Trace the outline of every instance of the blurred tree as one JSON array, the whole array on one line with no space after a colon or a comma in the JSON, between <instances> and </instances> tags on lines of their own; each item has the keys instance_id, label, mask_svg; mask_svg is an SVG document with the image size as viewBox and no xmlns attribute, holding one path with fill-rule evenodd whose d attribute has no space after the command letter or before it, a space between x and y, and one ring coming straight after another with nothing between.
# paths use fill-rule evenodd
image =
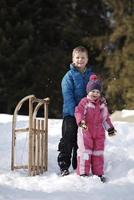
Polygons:
<instances>
[{"instance_id":1,"label":"blurred tree","mask_svg":"<svg viewBox=\"0 0 134 200\"><path fill-rule=\"evenodd\" d=\"M78 45L84 45L89 49L90 55L89 63L94 65L94 71L106 77L105 74L110 72L114 73L113 65L123 69L120 78L123 77L126 72L124 66L133 66L133 59L129 60L132 48L131 43L133 38L131 4L129 4L129 8L127 11L122 5L128 5L127 1L119 2L118 10L120 7L120 14L118 14L115 1L93 0L60 0L56 1L50 0L15 0L11 1L7 0L1 0L0 3L0 93L1 97L0 102L0 112L13 113L16 105L20 99L29 94L35 94L38 98L50 97L49 116L57 118L61 117L62 102L60 85L62 77L68 69L71 58L72 49ZM121 102L125 107L124 99L127 98L127 102L130 97L131 91L129 91L127 95L122 98ZM111 107L116 103L111 101ZM115 92L113 92L113 99L115 99ZM118 60L121 58L123 64ZM110 89L108 89L108 96L110 93ZM121 70L116 69L117 73ZM123 21L121 21L123 12ZM124 30L128 32L125 34Z\"/></svg>"},{"instance_id":2,"label":"blurred tree","mask_svg":"<svg viewBox=\"0 0 134 200\"><path fill-rule=\"evenodd\" d=\"M61 102L62 100L60 92L60 81L67 69L65 66L71 62L71 52L74 47L81 44L88 46L84 40L87 36L102 35L102 29L104 29L105 25L103 18L104 12L102 4L100 0L99 1L75 0L61 0L57 1L49 0L44 1L42 0L21 0L19 1L15 0L11 1L5 0L1 0L0 3L0 64L1 67L0 72L0 93L1 97L0 102L0 108L1 112L12 113L18 101L25 96L30 94L34 94L42 98L49 96L51 100L49 111L51 117L61 117ZM55 104L55 98L57 99Z\"/></svg>"},{"instance_id":3,"label":"blurred tree","mask_svg":"<svg viewBox=\"0 0 134 200\"><path fill-rule=\"evenodd\" d=\"M131 0L127 1L128 0L110 1L111 0L107 1L107 2L112 11L111 15L114 22L112 25L113 27L113 31L111 35L109 37L109 43L106 49L107 53L106 61L105 63L105 67L107 72L105 78L105 84L107 97L109 101L111 110L113 111L119 109L117 110L126 109L134 109L134 86L133 82L134 72L134 16L132 12L134 4L132 4L132 2L134 3L134 1Z\"/></svg>"}]
</instances>

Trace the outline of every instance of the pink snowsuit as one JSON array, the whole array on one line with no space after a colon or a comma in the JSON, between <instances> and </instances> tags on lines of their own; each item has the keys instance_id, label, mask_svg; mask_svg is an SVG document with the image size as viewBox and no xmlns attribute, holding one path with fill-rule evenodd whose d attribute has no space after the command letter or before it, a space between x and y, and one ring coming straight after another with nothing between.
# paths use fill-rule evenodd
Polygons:
<instances>
[{"instance_id":1,"label":"pink snowsuit","mask_svg":"<svg viewBox=\"0 0 134 200\"><path fill-rule=\"evenodd\" d=\"M78 141L77 162L77 174L80 175L84 174L89 175L90 171L90 167L93 175L103 175L104 173L103 169L104 165L104 159L103 155L104 151L105 133L105 130L107 130L113 126L109 117L109 113L107 108L106 103L104 98L99 99L96 101L91 100L87 97L86 97L81 100L79 104L76 108L75 111L75 115L78 126L82 120L85 120L86 126L87 124L87 129L84 129L80 127L78 129L78 138L77 143Z\"/></svg>"}]
</instances>

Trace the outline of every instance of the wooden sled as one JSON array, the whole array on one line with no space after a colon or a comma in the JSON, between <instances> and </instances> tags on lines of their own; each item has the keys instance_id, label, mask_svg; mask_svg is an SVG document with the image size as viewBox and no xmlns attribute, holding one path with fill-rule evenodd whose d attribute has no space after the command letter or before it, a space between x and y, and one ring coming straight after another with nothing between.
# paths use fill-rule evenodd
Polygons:
<instances>
[{"instance_id":1,"label":"wooden sled","mask_svg":"<svg viewBox=\"0 0 134 200\"><path fill-rule=\"evenodd\" d=\"M30 95L25 97L17 104L13 115L12 126L12 139L11 160L11 170L19 169L24 168L24 169L28 169L28 175L31 176L42 174L43 172L47 171L48 167L48 110L49 98L41 99L36 98L34 95ZM23 132L27 132L28 134L28 164L24 165L19 165L15 164L16 162L16 144L17 140L16 139L18 135L19 134ZM16 128L17 122L17 118L19 111L22 106L27 100L28 102L28 127L26 128ZM44 116L40 118L37 118L37 114L39 110L43 105L44 115L43 113Z\"/></svg>"}]
</instances>

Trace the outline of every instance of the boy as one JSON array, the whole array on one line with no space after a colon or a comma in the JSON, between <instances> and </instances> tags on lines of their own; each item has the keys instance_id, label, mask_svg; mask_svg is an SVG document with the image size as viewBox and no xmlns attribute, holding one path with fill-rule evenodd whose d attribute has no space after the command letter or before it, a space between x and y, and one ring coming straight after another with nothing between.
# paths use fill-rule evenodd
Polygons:
<instances>
[{"instance_id":1,"label":"boy","mask_svg":"<svg viewBox=\"0 0 134 200\"><path fill-rule=\"evenodd\" d=\"M60 152L57 159L59 167L60 167L61 175L64 176L69 174L69 169L71 162L74 170L77 166L77 127L78 129L74 115L75 108L83 97L86 96L86 86L88 82L90 75L94 73L91 71L91 67L87 68L88 58L88 52L86 48L82 46L78 46L73 50L72 55L72 64L70 64L70 69L65 75L62 80L61 87L62 87L63 105L63 114L62 133L62 137L60 140L59 144L58 149Z\"/></svg>"}]
</instances>

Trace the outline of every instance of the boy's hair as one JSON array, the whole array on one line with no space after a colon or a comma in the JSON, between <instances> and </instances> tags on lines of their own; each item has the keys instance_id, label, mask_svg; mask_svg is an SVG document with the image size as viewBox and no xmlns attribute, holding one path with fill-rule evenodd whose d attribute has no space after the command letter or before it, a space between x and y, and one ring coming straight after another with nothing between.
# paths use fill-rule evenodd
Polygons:
<instances>
[{"instance_id":1,"label":"boy's hair","mask_svg":"<svg viewBox=\"0 0 134 200\"><path fill-rule=\"evenodd\" d=\"M88 58L88 50L83 46L79 46L75 48L74 47L72 54L72 58L76 52L85 52L87 55Z\"/></svg>"}]
</instances>

